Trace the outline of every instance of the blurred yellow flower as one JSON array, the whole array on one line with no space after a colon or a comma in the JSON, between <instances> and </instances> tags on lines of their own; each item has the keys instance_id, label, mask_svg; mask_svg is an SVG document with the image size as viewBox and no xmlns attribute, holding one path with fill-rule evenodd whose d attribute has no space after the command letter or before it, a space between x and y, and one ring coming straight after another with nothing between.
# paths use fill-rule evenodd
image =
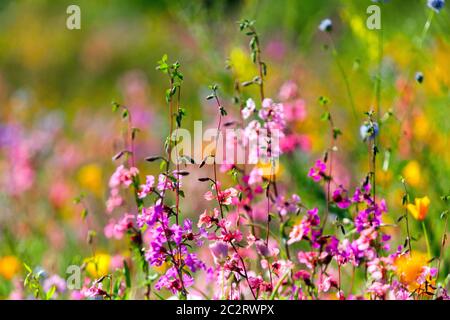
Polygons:
<instances>
[{"instance_id":1,"label":"blurred yellow flower","mask_svg":"<svg viewBox=\"0 0 450 320\"><path fill-rule=\"evenodd\" d=\"M426 140L428 136L429 137L431 132L429 122L426 116L422 114L415 117L413 121L414 127L414 133L417 139L420 140Z\"/></svg>"},{"instance_id":2,"label":"blurred yellow flower","mask_svg":"<svg viewBox=\"0 0 450 320\"><path fill-rule=\"evenodd\" d=\"M249 54L240 48L233 48L230 53L229 61L232 67L236 77L240 81L245 81L250 80L257 74L257 70L255 66L249 58Z\"/></svg>"},{"instance_id":3,"label":"blurred yellow flower","mask_svg":"<svg viewBox=\"0 0 450 320\"><path fill-rule=\"evenodd\" d=\"M270 162L261 162L261 161L257 163L256 167L262 170L262 175L263 177L268 179L272 177L274 175L278 175L282 174L283 170L282 166L279 161L276 161L273 166Z\"/></svg>"},{"instance_id":4,"label":"blurred yellow flower","mask_svg":"<svg viewBox=\"0 0 450 320\"><path fill-rule=\"evenodd\" d=\"M419 163L415 160L408 162L408 163L404 168L402 172L405 179L406 179L407 183L414 187L417 187L421 182L421 173L420 168L421 170Z\"/></svg>"},{"instance_id":5,"label":"blurred yellow flower","mask_svg":"<svg viewBox=\"0 0 450 320\"><path fill-rule=\"evenodd\" d=\"M102 170L99 165L93 164L87 164L81 168L78 172L78 180L81 186L98 195L102 189Z\"/></svg>"},{"instance_id":6,"label":"blurred yellow flower","mask_svg":"<svg viewBox=\"0 0 450 320\"><path fill-rule=\"evenodd\" d=\"M9 280L11 279L20 271L21 267L20 261L17 258L13 256L5 256L0 258L0 275L6 279Z\"/></svg>"},{"instance_id":7,"label":"blurred yellow flower","mask_svg":"<svg viewBox=\"0 0 450 320\"><path fill-rule=\"evenodd\" d=\"M426 217L428 210L430 202L429 198L426 196L422 198L415 198L415 204L409 204L408 203L407 208L414 218L419 221L423 221Z\"/></svg>"},{"instance_id":8,"label":"blurred yellow flower","mask_svg":"<svg viewBox=\"0 0 450 320\"><path fill-rule=\"evenodd\" d=\"M371 60L375 60L378 55L378 40L376 34L370 31L366 26L365 20L358 14L353 15L344 11L344 17L348 21L352 31L355 35L359 37L361 41L363 41L368 49L368 54Z\"/></svg>"},{"instance_id":9,"label":"blurred yellow flower","mask_svg":"<svg viewBox=\"0 0 450 320\"><path fill-rule=\"evenodd\" d=\"M95 278L99 278L108 274L111 259L110 255L103 253L97 253L95 256L91 257L85 259L84 262L86 265L86 270L91 276Z\"/></svg>"},{"instance_id":10,"label":"blurred yellow flower","mask_svg":"<svg viewBox=\"0 0 450 320\"><path fill-rule=\"evenodd\" d=\"M429 259L428 255L421 252L414 251L410 254L407 254L399 257L395 260L394 264L396 268L396 272L399 279L404 285L407 285L409 290L412 291L420 287L420 284L417 283L419 277L423 271L423 267L427 266Z\"/></svg>"}]
</instances>

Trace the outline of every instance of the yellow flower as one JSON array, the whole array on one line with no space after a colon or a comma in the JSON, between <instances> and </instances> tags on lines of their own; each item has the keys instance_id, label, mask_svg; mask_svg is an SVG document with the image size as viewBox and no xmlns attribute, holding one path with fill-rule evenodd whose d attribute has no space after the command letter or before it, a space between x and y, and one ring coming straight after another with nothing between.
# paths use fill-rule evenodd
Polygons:
<instances>
[{"instance_id":1,"label":"yellow flower","mask_svg":"<svg viewBox=\"0 0 450 320\"><path fill-rule=\"evenodd\" d=\"M427 118L424 114L423 114L416 116L413 121L414 134L418 140L426 140L431 134L433 132L431 127Z\"/></svg>"},{"instance_id":2,"label":"yellow flower","mask_svg":"<svg viewBox=\"0 0 450 320\"><path fill-rule=\"evenodd\" d=\"M230 54L229 61L234 73L236 78L240 81L246 81L251 79L257 73L257 69L250 59L249 55L242 49L237 47L232 49Z\"/></svg>"},{"instance_id":3,"label":"yellow flower","mask_svg":"<svg viewBox=\"0 0 450 320\"><path fill-rule=\"evenodd\" d=\"M94 164L87 164L80 169L78 173L78 180L81 186L96 194L100 194L102 187L102 170L98 165Z\"/></svg>"},{"instance_id":4,"label":"yellow flower","mask_svg":"<svg viewBox=\"0 0 450 320\"><path fill-rule=\"evenodd\" d=\"M13 256L5 256L0 258L0 275L4 277L5 279L9 280L11 279L20 271L21 267L20 261L15 257Z\"/></svg>"},{"instance_id":5,"label":"yellow flower","mask_svg":"<svg viewBox=\"0 0 450 320\"><path fill-rule=\"evenodd\" d=\"M399 279L403 284L407 286L410 291L413 291L422 286L417 283L418 279L422 272L424 267L428 265L429 258L427 254L420 252L414 251L410 254L407 254L399 257L395 260L394 264L396 268L396 272ZM434 279L427 279L433 283L434 283ZM424 287L420 289L425 289ZM427 290L430 291L430 289Z\"/></svg>"},{"instance_id":6,"label":"yellow flower","mask_svg":"<svg viewBox=\"0 0 450 320\"><path fill-rule=\"evenodd\" d=\"M401 282L406 285L409 285L415 282L422 271L422 267L427 265L428 258L427 254L420 252L413 251L412 254L403 255L397 258L394 263L396 267L396 272Z\"/></svg>"},{"instance_id":7,"label":"yellow flower","mask_svg":"<svg viewBox=\"0 0 450 320\"><path fill-rule=\"evenodd\" d=\"M420 164L416 161L415 160L408 162L408 163L404 168L402 172L406 180L411 186L416 187L420 185L421 179Z\"/></svg>"},{"instance_id":8,"label":"yellow flower","mask_svg":"<svg viewBox=\"0 0 450 320\"><path fill-rule=\"evenodd\" d=\"M87 257L84 261L86 265L86 270L91 276L95 278L99 278L108 274L111 259L110 255L103 253L97 253L95 256L88 258Z\"/></svg>"},{"instance_id":9,"label":"yellow flower","mask_svg":"<svg viewBox=\"0 0 450 320\"><path fill-rule=\"evenodd\" d=\"M415 204L409 204L408 203L407 208L414 218L419 221L423 221L426 217L428 210L428 209L430 202L429 198L426 196L422 198L415 198Z\"/></svg>"},{"instance_id":10,"label":"yellow flower","mask_svg":"<svg viewBox=\"0 0 450 320\"><path fill-rule=\"evenodd\" d=\"M283 171L283 169L281 165L279 160L276 160L273 164L269 161L265 162L259 161L256 166L260 169L261 169L263 177L267 179L271 178L274 175L279 176Z\"/></svg>"}]
</instances>

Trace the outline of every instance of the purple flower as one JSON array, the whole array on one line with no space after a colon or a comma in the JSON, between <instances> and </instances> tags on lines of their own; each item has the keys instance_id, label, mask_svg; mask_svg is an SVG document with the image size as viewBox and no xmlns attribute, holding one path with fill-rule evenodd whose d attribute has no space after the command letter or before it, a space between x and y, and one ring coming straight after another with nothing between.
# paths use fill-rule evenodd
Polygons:
<instances>
[{"instance_id":1,"label":"purple flower","mask_svg":"<svg viewBox=\"0 0 450 320\"><path fill-rule=\"evenodd\" d=\"M141 214L137 216L137 224L139 228L141 228L146 224L151 227L152 226L161 218L163 211L163 209L161 205L157 205L147 208L143 208Z\"/></svg>"},{"instance_id":2,"label":"purple flower","mask_svg":"<svg viewBox=\"0 0 450 320\"><path fill-rule=\"evenodd\" d=\"M191 271L194 272L195 272L199 269L201 269L206 270L206 266L205 263L200 260L195 253L187 253L185 259L184 259L186 266L188 266Z\"/></svg>"},{"instance_id":3,"label":"purple flower","mask_svg":"<svg viewBox=\"0 0 450 320\"><path fill-rule=\"evenodd\" d=\"M348 197L347 195L347 191L341 186L339 186L333 193L332 198L333 200L339 208L344 209L348 208L351 204L351 202Z\"/></svg>"},{"instance_id":4,"label":"purple flower","mask_svg":"<svg viewBox=\"0 0 450 320\"><path fill-rule=\"evenodd\" d=\"M183 287L190 287L193 283L193 278L186 274L182 274L182 279L183 283L181 283L178 273L177 269L174 267L170 267L164 275L160 277L160 278L155 285L155 289L160 290L163 288L170 290L174 294L181 291Z\"/></svg>"},{"instance_id":5,"label":"purple flower","mask_svg":"<svg viewBox=\"0 0 450 320\"><path fill-rule=\"evenodd\" d=\"M289 213L296 213L298 209L298 204L299 204L301 200L299 196L295 194L293 194L290 199L286 200L286 198L282 195L277 197L276 202L276 207L278 212L283 216L284 216Z\"/></svg>"},{"instance_id":6,"label":"purple flower","mask_svg":"<svg viewBox=\"0 0 450 320\"><path fill-rule=\"evenodd\" d=\"M173 224L170 229L172 232L172 240L178 245L180 245L182 241L183 237L183 230L179 225L175 224Z\"/></svg>"},{"instance_id":7,"label":"purple flower","mask_svg":"<svg viewBox=\"0 0 450 320\"><path fill-rule=\"evenodd\" d=\"M226 242L222 241L217 241L213 243L209 245L209 247L216 263L223 263L226 259L228 255L228 245Z\"/></svg>"},{"instance_id":8,"label":"purple flower","mask_svg":"<svg viewBox=\"0 0 450 320\"><path fill-rule=\"evenodd\" d=\"M377 123L375 122L370 121L366 121L360 128L360 134L363 140L365 141L369 139L370 140L372 140L378 135L379 131L379 127Z\"/></svg>"}]
</instances>

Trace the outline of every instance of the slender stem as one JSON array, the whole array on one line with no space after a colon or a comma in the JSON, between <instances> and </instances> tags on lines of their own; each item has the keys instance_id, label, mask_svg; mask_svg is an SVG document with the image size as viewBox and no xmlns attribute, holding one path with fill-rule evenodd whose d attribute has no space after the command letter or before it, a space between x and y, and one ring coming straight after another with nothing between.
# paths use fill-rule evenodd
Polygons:
<instances>
[{"instance_id":1,"label":"slender stem","mask_svg":"<svg viewBox=\"0 0 450 320\"><path fill-rule=\"evenodd\" d=\"M409 225L408 211L406 205L405 207L405 215L406 222L407 238L409 250L410 255L412 256L412 249L410 232ZM404 189L406 198L407 196L408 198L408 193L406 185L406 184L403 179L402 182Z\"/></svg>"},{"instance_id":2,"label":"slender stem","mask_svg":"<svg viewBox=\"0 0 450 320\"><path fill-rule=\"evenodd\" d=\"M424 219L422 222L422 226L424 234L425 240L426 240L427 252L429 258L432 258L432 253L430 244L428 235L427 230Z\"/></svg>"},{"instance_id":3,"label":"slender stem","mask_svg":"<svg viewBox=\"0 0 450 320\"><path fill-rule=\"evenodd\" d=\"M242 257L239 253L237 249L233 243L231 241L230 243L233 249L238 256L243 267L244 273L245 278L252 294L252 295L256 301L257 299L257 298L256 294L255 294L253 289L250 284L245 263Z\"/></svg>"},{"instance_id":4,"label":"slender stem","mask_svg":"<svg viewBox=\"0 0 450 320\"><path fill-rule=\"evenodd\" d=\"M448 222L448 215L447 213L444 227L444 232L442 237L440 250L438 262L437 271L436 281L439 281L439 277L441 264L442 256L442 252L444 248L446 241L446 237ZM439 286L438 289L439 291Z\"/></svg>"},{"instance_id":5,"label":"slender stem","mask_svg":"<svg viewBox=\"0 0 450 320\"><path fill-rule=\"evenodd\" d=\"M355 119L357 119L357 115L353 97L349 82L348 77L345 71L339 58L338 54L333 38L329 35L330 40L332 49L333 56L335 57L336 63L343 79L348 97L352 110Z\"/></svg>"}]
</instances>

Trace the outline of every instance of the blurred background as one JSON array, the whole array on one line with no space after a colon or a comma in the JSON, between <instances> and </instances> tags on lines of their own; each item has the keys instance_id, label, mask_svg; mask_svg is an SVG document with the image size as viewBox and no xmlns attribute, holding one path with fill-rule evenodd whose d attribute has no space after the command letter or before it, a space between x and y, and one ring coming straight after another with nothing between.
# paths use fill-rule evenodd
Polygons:
<instances>
[{"instance_id":1,"label":"blurred background","mask_svg":"<svg viewBox=\"0 0 450 320\"><path fill-rule=\"evenodd\" d=\"M137 157L141 175L158 173L158 167L142 161L146 156L161 153L164 139L168 135L167 109L164 96L169 81L154 67L163 54L167 53L170 61L179 60L183 72L182 105L188 111L183 126L190 129L194 120L204 120L204 127L215 125L217 108L205 100L210 83L218 83L219 93L232 117L238 114L238 107L232 104L234 82L251 80L257 72L249 57L248 38L239 31L237 21L244 18L255 19L262 43L262 56L268 67L266 95L280 101L280 88L288 81L299 86L294 103L299 103L301 114L290 123L290 132L298 136L300 143L287 151L279 178L285 190L298 193L306 205L324 208L323 190L307 178L307 172L315 160L322 156L329 143L328 125L319 119L324 110L318 102L319 96L326 96L336 125L342 131L334 164L337 179L352 191L369 172L367 146L361 140L359 128L376 102L376 78L381 73L379 154L377 177L377 193L387 201L389 211L385 223L395 224L404 211L401 201L404 190L398 176L405 176L411 198L429 196L431 203L426 221L434 255L438 255L445 223L438 217L447 207L440 197L450 192L449 104L450 68L450 23L448 6L435 16L425 37L421 39L424 26L430 11L423 0L407 1L393 0L382 4L382 30L366 29L366 9L373 1L297 1L293 0L227 1L172 1L166 0L100 1L0 0L0 298L9 298L24 275L23 263L63 276L68 265L80 264L93 254L93 247L86 240L91 230L96 232L94 243L96 254L103 254L105 271L110 267L116 255L128 256L127 242L104 238L103 229L111 216L106 213L105 201L108 197L108 181L116 165L110 158L121 149L124 124L111 110L111 100L128 105L133 116L134 126L140 128L137 140ZM186 201L182 205L186 216L197 217L209 204L200 201L208 186L195 183L200 173L185 178L185 193L197 195L198 201ZM356 109L356 117L352 113L342 75L330 48L330 38L317 28L324 17L333 20L332 40L336 47L338 59L348 78ZM66 9L72 3L81 7L81 30L68 30ZM426 248L419 223L410 218L414 247L424 252ZM386 231L394 236L394 243L402 245L405 233L403 223ZM249 88L243 91L244 98L257 98L257 89ZM449 272L449 250L444 250L445 272ZM413 80L416 72L424 73L423 84ZM73 203L73 199L84 193L83 205ZM89 213L86 219L81 218L84 206ZM334 215L346 214L335 209Z\"/></svg>"}]
</instances>

